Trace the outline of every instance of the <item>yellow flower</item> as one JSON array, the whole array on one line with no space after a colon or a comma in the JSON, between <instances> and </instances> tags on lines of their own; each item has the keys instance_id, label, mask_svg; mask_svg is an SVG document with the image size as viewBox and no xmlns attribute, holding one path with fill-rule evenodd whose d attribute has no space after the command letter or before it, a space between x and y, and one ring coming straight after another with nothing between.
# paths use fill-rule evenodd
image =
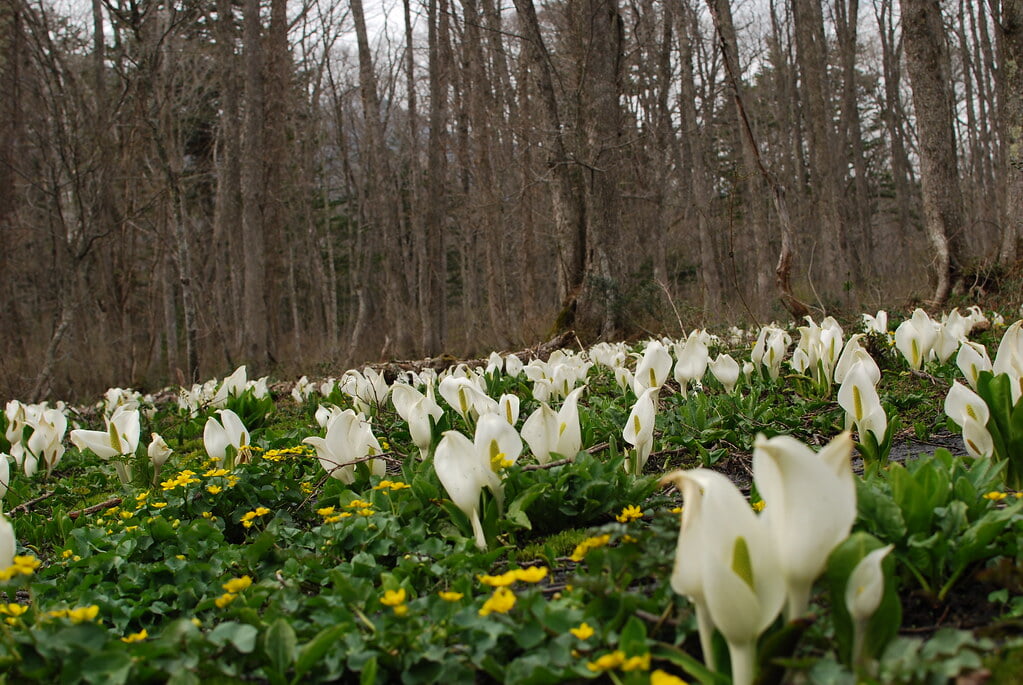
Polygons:
<instances>
[{"instance_id":1,"label":"yellow flower","mask_svg":"<svg viewBox=\"0 0 1023 685\"><path fill-rule=\"evenodd\" d=\"M393 607L393 611L395 615L401 617L405 616L408 612L408 605L402 604Z\"/></svg>"},{"instance_id":2,"label":"yellow flower","mask_svg":"<svg viewBox=\"0 0 1023 685\"><path fill-rule=\"evenodd\" d=\"M620 515L616 516L616 520L621 523L626 523L643 517L643 512L637 505L629 505L623 509Z\"/></svg>"},{"instance_id":3,"label":"yellow flower","mask_svg":"<svg viewBox=\"0 0 1023 685\"><path fill-rule=\"evenodd\" d=\"M670 510L670 513L675 514L679 514L683 513L684 507L682 506L678 506L680 507L675 507Z\"/></svg>"},{"instance_id":4,"label":"yellow flower","mask_svg":"<svg viewBox=\"0 0 1023 685\"><path fill-rule=\"evenodd\" d=\"M593 549L605 546L610 543L610 534L605 534L589 538L577 545L571 556L572 561L579 562L583 561L587 553Z\"/></svg>"},{"instance_id":5,"label":"yellow flower","mask_svg":"<svg viewBox=\"0 0 1023 685\"><path fill-rule=\"evenodd\" d=\"M150 505L152 506L159 509L167 506L167 502L155 502Z\"/></svg>"},{"instance_id":6,"label":"yellow flower","mask_svg":"<svg viewBox=\"0 0 1023 685\"><path fill-rule=\"evenodd\" d=\"M302 482L300 485L300 490L305 494L310 494L313 492L314 488L313 484L309 482Z\"/></svg>"},{"instance_id":7,"label":"yellow flower","mask_svg":"<svg viewBox=\"0 0 1023 685\"><path fill-rule=\"evenodd\" d=\"M223 491L223 487L216 485L206 486L206 490L211 494L216 495Z\"/></svg>"},{"instance_id":8,"label":"yellow flower","mask_svg":"<svg viewBox=\"0 0 1023 685\"><path fill-rule=\"evenodd\" d=\"M197 627L201 627L202 623L201 620L195 617L191 617L190 621L193 625Z\"/></svg>"},{"instance_id":9,"label":"yellow flower","mask_svg":"<svg viewBox=\"0 0 1023 685\"><path fill-rule=\"evenodd\" d=\"M68 613L69 613L67 609L62 609L58 610L52 610L47 612L47 616L54 618L64 618L68 617Z\"/></svg>"},{"instance_id":10,"label":"yellow flower","mask_svg":"<svg viewBox=\"0 0 1023 685\"><path fill-rule=\"evenodd\" d=\"M756 502L752 503L752 507L755 511L760 512L764 510L766 503L764 500L759 500Z\"/></svg>"},{"instance_id":11,"label":"yellow flower","mask_svg":"<svg viewBox=\"0 0 1023 685\"><path fill-rule=\"evenodd\" d=\"M594 630L588 623L584 622L575 628L571 628L569 632L577 638L581 640L587 640L594 634Z\"/></svg>"},{"instance_id":12,"label":"yellow flower","mask_svg":"<svg viewBox=\"0 0 1023 685\"><path fill-rule=\"evenodd\" d=\"M136 501L141 502L145 501L149 495L149 491L144 491L135 496Z\"/></svg>"},{"instance_id":13,"label":"yellow flower","mask_svg":"<svg viewBox=\"0 0 1023 685\"><path fill-rule=\"evenodd\" d=\"M13 559L13 565L19 568L21 573L27 575L28 575L42 564L37 558L30 556L17 555Z\"/></svg>"},{"instance_id":14,"label":"yellow flower","mask_svg":"<svg viewBox=\"0 0 1023 685\"><path fill-rule=\"evenodd\" d=\"M330 524L339 522L343 517L351 516L352 515L344 511L342 514L331 516L325 517L323 521L324 524Z\"/></svg>"},{"instance_id":15,"label":"yellow flower","mask_svg":"<svg viewBox=\"0 0 1023 685\"><path fill-rule=\"evenodd\" d=\"M506 587L498 587L494 592L492 596L486 600L481 608L477 613L481 616L487 616L493 613L506 613L514 607L517 599L513 592Z\"/></svg>"},{"instance_id":16,"label":"yellow flower","mask_svg":"<svg viewBox=\"0 0 1023 685\"><path fill-rule=\"evenodd\" d=\"M271 511L270 509L261 506L256 508L255 512L257 516L262 516L270 513Z\"/></svg>"},{"instance_id":17,"label":"yellow flower","mask_svg":"<svg viewBox=\"0 0 1023 685\"><path fill-rule=\"evenodd\" d=\"M249 575L244 575L241 577L232 579L222 585L223 589L228 593L232 594L236 594L251 586L253 581Z\"/></svg>"},{"instance_id":18,"label":"yellow flower","mask_svg":"<svg viewBox=\"0 0 1023 685\"><path fill-rule=\"evenodd\" d=\"M226 469L211 469L202 474L206 477L220 477L228 475L230 472Z\"/></svg>"},{"instance_id":19,"label":"yellow flower","mask_svg":"<svg viewBox=\"0 0 1023 685\"><path fill-rule=\"evenodd\" d=\"M624 671L649 670L650 666L651 657L649 653L646 654L627 658L620 668Z\"/></svg>"},{"instance_id":20,"label":"yellow flower","mask_svg":"<svg viewBox=\"0 0 1023 685\"><path fill-rule=\"evenodd\" d=\"M61 555L63 559L66 559L72 557L74 553L73 550L69 549L64 549L66 550L63 550Z\"/></svg>"},{"instance_id":21,"label":"yellow flower","mask_svg":"<svg viewBox=\"0 0 1023 685\"><path fill-rule=\"evenodd\" d=\"M140 631L120 638L122 642L129 643L137 642L145 640L148 636L148 633L146 629Z\"/></svg>"},{"instance_id":22,"label":"yellow flower","mask_svg":"<svg viewBox=\"0 0 1023 685\"><path fill-rule=\"evenodd\" d=\"M670 674L662 670L658 669L653 671L650 676L650 685L687 685L687 682L678 677Z\"/></svg>"},{"instance_id":23,"label":"yellow flower","mask_svg":"<svg viewBox=\"0 0 1023 685\"><path fill-rule=\"evenodd\" d=\"M234 600L238 595L230 593L226 593L218 597L215 601L215 605L219 608L224 608Z\"/></svg>"},{"instance_id":24,"label":"yellow flower","mask_svg":"<svg viewBox=\"0 0 1023 685\"><path fill-rule=\"evenodd\" d=\"M493 587L505 587L511 585L517 579L514 572L510 571L496 576L488 575L477 576L481 583Z\"/></svg>"},{"instance_id":25,"label":"yellow flower","mask_svg":"<svg viewBox=\"0 0 1023 685\"><path fill-rule=\"evenodd\" d=\"M323 517L327 517L332 515L335 511L336 507L334 506L330 506L322 508L316 510L317 514Z\"/></svg>"},{"instance_id":26,"label":"yellow flower","mask_svg":"<svg viewBox=\"0 0 1023 685\"><path fill-rule=\"evenodd\" d=\"M548 568L543 566L535 566L525 569L517 569L511 572L514 576L515 580L519 580L531 583L537 583L544 579L548 574Z\"/></svg>"},{"instance_id":27,"label":"yellow flower","mask_svg":"<svg viewBox=\"0 0 1023 685\"><path fill-rule=\"evenodd\" d=\"M592 662L587 662L587 669L592 672L596 673L600 672L604 672L618 668L626 661L625 653L620 650L615 651L604 655Z\"/></svg>"},{"instance_id":28,"label":"yellow flower","mask_svg":"<svg viewBox=\"0 0 1023 685\"><path fill-rule=\"evenodd\" d=\"M996 491L986 493L982 497L991 501L999 501L1005 499L1008 493Z\"/></svg>"},{"instance_id":29,"label":"yellow flower","mask_svg":"<svg viewBox=\"0 0 1023 685\"><path fill-rule=\"evenodd\" d=\"M179 555L175 555L175 558L181 561L184 561L188 558L183 554L177 554Z\"/></svg>"},{"instance_id":30,"label":"yellow flower","mask_svg":"<svg viewBox=\"0 0 1023 685\"><path fill-rule=\"evenodd\" d=\"M121 511L119 515L122 520L126 520L131 519L134 515L134 513L130 511Z\"/></svg>"},{"instance_id":31,"label":"yellow flower","mask_svg":"<svg viewBox=\"0 0 1023 685\"><path fill-rule=\"evenodd\" d=\"M15 603L10 603L8 604L0 604L0 615L5 615L15 617L21 616L28 611L28 606Z\"/></svg>"},{"instance_id":32,"label":"yellow flower","mask_svg":"<svg viewBox=\"0 0 1023 685\"><path fill-rule=\"evenodd\" d=\"M442 600L449 602L456 602L462 599L464 595L461 593L453 591L442 591L438 593Z\"/></svg>"},{"instance_id":33,"label":"yellow flower","mask_svg":"<svg viewBox=\"0 0 1023 685\"><path fill-rule=\"evenodd\" d=\"M367 517L374 515L375 511L370 508L362 508L357 511L358 514L362 516Z\"/></svg>"},{"instance_id":34,"label":"yellow flower","mask_svg":"<svg viewBox=\"0 0 1023 685\"><path fill-rule=\"evenodd\" d=\"M19 556L14 556L12 565L6 568L0 570L0 581L5 581L10 579L19 575L32 575L36 569L40 566L39 560L31 556Z\"/></svg>"},{"instance_id":35,"label":"yellow flower","mask_svg":"<svg viewBox=\"0 0 1023 685\"><path fill-rule=\"evenodd\" d=\"M364 501L360 499L356 499L344 506L347 508L354 509L365 508L369 508L375 506L370 502Z\"/></svg>"},{"instance_id":36,"label":"yellow flower","mask_svg":"<svg viewBox=\"0 0 1023 685\"><path fill-rule=\"evenodd\" d=\"M388 489L392 487L392 481L386 479L381 481L371 489L375 490L379 490Z\"/></svg>"},{"instance_id":37,"label":"yellow flower","mask_svg":"<svg viewBox=\"0 0 1023 685\"><path fill-rule=\"evenodd\" d=\"M406 599L406 592L404 588L401 588L396 591L391 590L386 591L380 600L381 604L387 606L396 607L404 603Z\"/></svg>"},{"instance_id":38,"label":"yellow flower","mask_svg":"<svg viewBox=\"0 0 1023 685\"><path fill-rule=\"evenodd\" d=\"M390 490L394 491L411 488L411 486L404 482L396 481L391 483Z\"/></svg>"},{"instance_id":39,"label":"yellow flower","mask_svg":"<svg viewBox=\"0 0 1023 685\"><path fill-rule=\"evenodd\" d=\"M67 617L74 623L81 623L94 620L98 616L99 608L97 605L92 605L87 607L80 607L73 609L67 611Z\"/></svg>"}]
</instances>

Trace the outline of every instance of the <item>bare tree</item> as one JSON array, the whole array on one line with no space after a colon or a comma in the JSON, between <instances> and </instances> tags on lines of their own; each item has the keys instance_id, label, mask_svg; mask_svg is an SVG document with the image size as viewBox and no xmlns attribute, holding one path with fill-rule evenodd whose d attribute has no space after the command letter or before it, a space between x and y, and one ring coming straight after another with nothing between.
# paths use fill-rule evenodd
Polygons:
<instances>
[{"instance_id":1,"label":"bare tree","mask_svg":"<svg viewBox=\"0 0 1023 685\"><path fill-rule=\"evenodd\" d=\"M927 0L902 0L901 5L907 69L913 92L913 102L917 121L925 227L934 253L933 269L935 274L933 301L942 304L949 295L952 282L958 274L958 262L955 245L963 230L964 212L958 171L954 127L953 100L948 50L945 39L940 4Z\"/></svg>"}]
</instances>

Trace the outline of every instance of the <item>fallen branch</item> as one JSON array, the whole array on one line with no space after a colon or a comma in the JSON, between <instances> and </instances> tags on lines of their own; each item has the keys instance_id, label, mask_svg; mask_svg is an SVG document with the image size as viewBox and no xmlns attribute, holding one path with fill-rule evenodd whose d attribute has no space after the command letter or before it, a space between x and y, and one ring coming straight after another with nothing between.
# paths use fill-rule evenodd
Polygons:
<instances>
[{"instance_id":1,"label":"fallen branch","mask_svg":"<svg viewBox=\"0 0 1023 685\"><path fill-rule=\"evenodd\" d=\"M531 464L523 466L521 470L526 471L544 470L573 463L574 459L572 458L567 458L561 460L553 461L546 464Z\"/></svg>"},{"instance_id":2,"label":"fallen branch","mask_svg":"<svg viewBox=\"0 0 1023 685\"><path fill-rule=\"evenodd\" d=\"M68 513L68 517L72 519L76 519L81 516L91 514L120 505L123 500L119 497L115 497L108 500L86 508Z\"/></svg>"},{"instance_id":3,"label":"fallen branch","mask_svg":"<svg viewBox=\"0 0 1023 685\"><path fill-rule=\"evenodd\" d=\"M7 513L9 515L21 512L28 512L29 508L35 504L48 498L54 495L55 491L51 491L22 503L10 509Z\"/></svg>"}]
</instances>

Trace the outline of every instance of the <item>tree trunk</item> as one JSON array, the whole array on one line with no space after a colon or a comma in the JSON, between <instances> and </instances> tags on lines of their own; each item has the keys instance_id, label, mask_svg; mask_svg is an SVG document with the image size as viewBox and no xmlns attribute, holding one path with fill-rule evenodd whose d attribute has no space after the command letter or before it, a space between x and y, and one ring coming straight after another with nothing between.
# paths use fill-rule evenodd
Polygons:
<instances>
[{"instance_id":1,"label":"tree trunk","mask_svg":"<svg viewBox=\"0 0 1023 685\"><path fill-rule=\"evenodd\" d=\"M933 267L935 274L933 301L938 306L946 301L957 269L956 237L962 235L964 215L955 145L952 82L947 46L945 42L940 5L930 0L901 0L902 22L908 73L913 93L913 100L917 121L925 227L934 253Z\"/></svg>"},{"instance_id":2,"label":"tree trunk","mask_svg":"<svg viewBox=\"0 0 1023 685\"><path fill-rule=\"evenodd\" d=\"M427 158L424 234L425 242L420 266L423 272L420 282L421 305L423 309L423 328L421 336L423 349L426 354L435 355L443 352L447 337L446 287L447 265L446 235L447 205L447 166L446 161L447 139L447 88L449 81L448 66L442 52L441 42L447 40L449 16L446 0L428 0L428 40L430 101L429 106L429 134Z\"/></svg>"},{"instance_id":3,"label":"tree trunk","mask_svg":"<svg viewBox=\"0 0 1023 685\"><path fill-rule=\"evenodd\" d=\"M1004 264L1012 263L1018 256L1018 245L1023 232L1023 0L1002 0L1000 21L996 23L1000 37L1001 68L998 73L1003 101L1003 115L1002 128L1006 153L1006 162L1004 168L1006 191L1006 209L998 260Z\"/></svg>"},{"instance_id":4,"label":"tree trunk","mask_svg":"<svg viewBox=\"0 0 1023 685\"><path fill-rule=\"evenodd\" d=\"M551 198L555 228L555 242L557 246L558 297L562 304L562 309L554 326L555 330L567 330L574 325L578 300L584 280L586 252L586 220L580 171L570 160L565 139L565 127L560 112L555 89L556 78L551 57L543 38L532 0L513 0L522 26L522 38L525 43L526 58L531 67L531 75L535 77L540 99L539 110L545 135L546 165L551 177Z\"/></svg>"},{"instance_id":5,"label":"tree trunk","mask_svg":"<svg viewBox=\"0 0 1023 685\"><path fill-rule=\"evenodd\" d=\"M831 295L837 294L840 285L856 272L855 265L851 265L843 243L842 220L839 204L840 193L836 154L836 138L832 124L833 118L829 98L828 60L820 0L793 0L793 11L799 70L801 98L808 130L810 183L813 212L810 216L819 229L815 262L822 267L817 273L824 288Z\"/></svg>"},{"instance_id":6,"label":"tree trunk","mask_svg":"<svg viewBox=\"0 0 1023 685\"><path fill-rule=\"evenodd\" d=\"M268 341L267 310L265 293L266 265L262 200L264 196L264 94L262 32L259 0L245 0L243 8L244 74L244 111L241 166L242 222L244 281L242 319L245 335L243 344L245 360L261 370L268 360Z\"/></svg>"}]
</instances>

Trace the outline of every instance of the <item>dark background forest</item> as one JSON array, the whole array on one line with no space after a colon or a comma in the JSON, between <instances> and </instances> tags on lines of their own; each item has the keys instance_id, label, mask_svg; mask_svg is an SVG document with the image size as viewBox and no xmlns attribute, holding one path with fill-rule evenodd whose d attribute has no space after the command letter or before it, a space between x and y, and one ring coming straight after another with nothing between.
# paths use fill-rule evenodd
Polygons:
<instances>
[{"instance_id":1,"label":"dark background forest","mask_svg":"<svg viewBox=\"0 0 1023 685\"><path fill-rule=\"evenodd\" d=\"M571 328L585 341L721 323L746 323L925 302L939 306L951 295L990 287L1018 261L1023 220L1023 0L512 0L397 0L363 6L362 0L80 0L70 3L0 0L0 390L22 399L91 396L110 385L161 386L224 373L242 362L254 373L322 373L369 360L519 348Z\"/></svg>"}]
</instances>

